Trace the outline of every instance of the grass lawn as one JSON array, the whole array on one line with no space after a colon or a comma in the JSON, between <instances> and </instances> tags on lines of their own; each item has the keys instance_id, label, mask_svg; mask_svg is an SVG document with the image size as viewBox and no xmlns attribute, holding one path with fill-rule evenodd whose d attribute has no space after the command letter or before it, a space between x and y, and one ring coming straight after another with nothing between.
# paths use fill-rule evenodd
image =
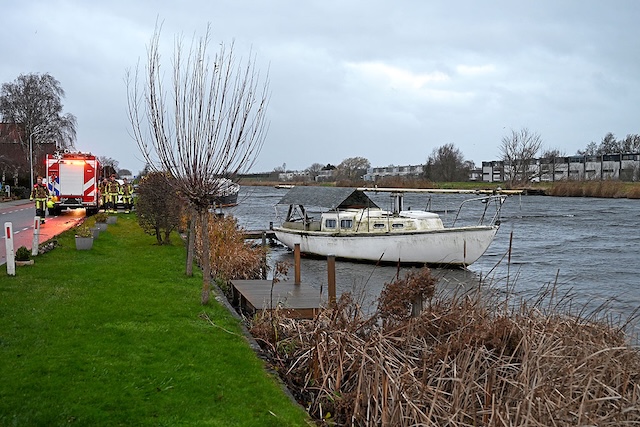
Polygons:
<instances>
[{"instance_id":1,"label":"grass lawn","mask_svg":"<svg viewBox=\"0 0 640 427\"><path fill-rule=\"evenodd\" d=\"M191 279L184 276L185 249L177 237L173 237L173 246L156 246L154 237L143 234L132 215L123 215L95 240L91 251L76 251L72 230L58 237L59 247L36 258L33 266L16 267L16 276L7 276L5 265L0 272L0 426L147 426L308 426L306 413L288 399L275 379L264 370L262 361L254 354L242 333L238 320L214 300L206 307L200 306L201 276L199 270Z\"/></svg>"}]
</instances>

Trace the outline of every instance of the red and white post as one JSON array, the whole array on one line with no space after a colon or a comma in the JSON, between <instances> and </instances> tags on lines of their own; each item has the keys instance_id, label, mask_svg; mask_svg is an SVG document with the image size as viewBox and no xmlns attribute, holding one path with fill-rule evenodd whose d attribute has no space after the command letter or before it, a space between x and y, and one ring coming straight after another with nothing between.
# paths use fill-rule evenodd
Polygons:
<instances>
[{"instance_id":1,"label":"red and white post","mask_svg":"<svg viewBox=\"0 0 640 427\"><path fill-rule=\"evenodd\" d=\"M33 233L32 252L32 256L37 256L38 254L39 241L40 223L40 217L35 215L34 220Z\"/></svg>"},{"instance_id":2,"label":"red and white post","mask_svg":"<svg viewBox=\"0 0 640 427\"><path fill-rule=\"evenodd\" d=\"M15 276L15 257L13 235L12 226L12 222L5 222L4 225L5 238L7 274L11 276Z\"/></svg>"}]
</instances>

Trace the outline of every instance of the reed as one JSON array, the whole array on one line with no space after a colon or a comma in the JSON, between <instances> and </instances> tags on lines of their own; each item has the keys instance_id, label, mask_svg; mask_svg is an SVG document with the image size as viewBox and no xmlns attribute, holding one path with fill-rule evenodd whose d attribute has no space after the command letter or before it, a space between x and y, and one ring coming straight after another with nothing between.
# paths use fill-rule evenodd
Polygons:
<instances>
[{"instance_id":1,"label":"reed","mask_svg":"<svg viewBox=\"0 0 640 427\"><path fill-rule=\"evenodd\" d=\"M373 316L364 317L349 294L344 294L335 306L328 307L314 320L277 319L277 334L265 316L255 318L251 329L294 394L308 409L311 415L328 424L366 426L519 426L544 426L587 425L610 426L637 425L640 421L640 353L628 343L623 327L603 320L604 316L592 315L587 318L567 312L572 302L558 298L553 287L536 299L514 303L510 297L490 297L478 287L475 291L453 295L429 295L428 286L422 286L427 308L417 317L384 315L384 303ZM417 276L429 281L425 271L404 280L409 286Z\"/></svg>"},{"instance_id":2,"label":"reed","mask_svg":"<svg viewBox=\"0 0 640 427\"><path fill-rule=\"evenodd\" d=\"M629 193L637 188L634 186L626 186L624 182L610 180L598 181L562 181L556 182L549 188L547 193L553 196L576 197L589 197L612 198L621 198L628 197Z\"/></svg>"}]
</instances>

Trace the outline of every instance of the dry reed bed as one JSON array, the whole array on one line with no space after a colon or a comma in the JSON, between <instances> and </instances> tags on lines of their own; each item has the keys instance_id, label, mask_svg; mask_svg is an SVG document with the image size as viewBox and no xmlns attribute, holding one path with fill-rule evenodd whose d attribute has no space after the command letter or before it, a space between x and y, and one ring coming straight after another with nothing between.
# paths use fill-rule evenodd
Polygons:
<instances>
[{"instance_id":1,"label":"dry reed bed","mask_svg":"<svg viewBox=\"0 0 640 427\"><path fill-rule=\"evenodd\" d=\"M562 181L554 182L552 186L548 189L547 194L552 196L575 197L589 197L612 198L625 198L636 199L640 198L640 188L638 185L614 180L597 180L592 181Z\"/></svg>"},{"instance_id":2,"label":"dry reed bed","mask_svg":"<svg viewBox=\"0 0 640 427\"><path fill-rule=\"evenodd\" d=\"M270 360L293 392L315 418L327 424L366 426L576 426L580 425L619 426L640 425L640 356L637 350L629 345L621 328L606 322L588 321L575 316L552 312L539 301L530 306L526 301L511 306L508 301L488 302L480 293L446 297L432 297L424 286L421 291L428 303L419 317L410 318L411 307L407 296L414 300L416 294L399 296L406 308L404 315L379 311L368 319L362 316L350 295L343 295L336 306L326 309L315 320L299 321L264 314L253 320L252 332L269 354Z\"/></svg>"}]
</instances>

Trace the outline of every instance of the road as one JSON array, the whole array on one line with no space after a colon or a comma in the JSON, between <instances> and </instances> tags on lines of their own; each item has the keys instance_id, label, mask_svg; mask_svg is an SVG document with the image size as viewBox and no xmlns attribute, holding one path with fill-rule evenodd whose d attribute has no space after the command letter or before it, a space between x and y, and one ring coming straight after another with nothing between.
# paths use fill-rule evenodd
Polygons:
<instances>
[{"instance_id":1,"label":"road","mask_svg":"<svg viewBox=\"0 0 640 427\"><path fill-rule=\"evenodd\" d=\"M6 261L5 223L11 222L14 236L14 250L16 250L21 246L32 247L33 239L33 226L35 214L35 207L33 202L26 200L15 201L0 203L0 226L3 226L0 238L0 265L4 265ZM63 211L59 216L46 216L46 223L41 225L40 232L39 243L42 243L58 235L64 231L74 226L84 219L85 215L84 208L75 210Z\"/></svg>"}]
</instances>

